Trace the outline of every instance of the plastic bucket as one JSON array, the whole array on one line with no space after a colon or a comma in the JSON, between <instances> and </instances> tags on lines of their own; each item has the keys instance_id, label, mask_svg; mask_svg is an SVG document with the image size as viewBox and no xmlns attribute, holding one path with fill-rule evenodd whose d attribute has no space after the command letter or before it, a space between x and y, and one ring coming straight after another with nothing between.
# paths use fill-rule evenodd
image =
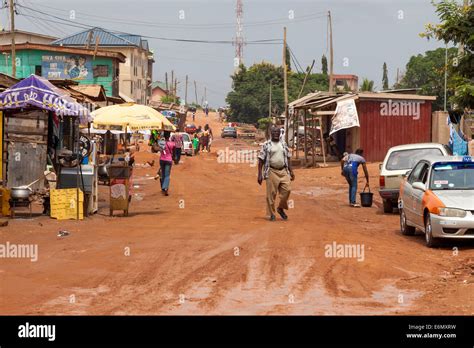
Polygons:
<instances>
[{"instance_id":1,"label":"plastic bucket","mask_svg":"<svg viewBox=\"0 0 474 348\"><path fill-rule=\"evenodd\" d=\"M364 207L371 207L373 203L373 193L370 192L370 187L368 192L365 192L366 186L363 191L363 192L360 193L361 202L361 206Z\"/></svg>"}]
</instances>

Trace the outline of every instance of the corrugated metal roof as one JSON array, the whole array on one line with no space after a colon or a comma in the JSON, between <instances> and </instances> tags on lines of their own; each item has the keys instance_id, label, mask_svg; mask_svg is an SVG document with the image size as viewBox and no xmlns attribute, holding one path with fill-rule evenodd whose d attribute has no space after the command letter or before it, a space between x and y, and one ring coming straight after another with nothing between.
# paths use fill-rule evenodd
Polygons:
<instances>
[{"instance_id":1,"label":"corrugated metal roof","mask_svg":"<svg viewBox=\"0 0 474 348\"><path fill-rule=\"evenodd\" d=\"M82 85L72 86L70 88L81 93L94 98L98 98L102 97L104 101L105 100L106 100L104 87L102 85L96 84L80 84Z\"/></svg>"},{"instance_id":2,"label":"corrugated metal roof","mask_svg":"<svg viewBox=\"0 0 474 348\"><path fill-rule=\"evenodd\" d=\"M136 46L140 47L141 36L124 34L122 35L112 33L102 28L96 27L69 36L61 39L56 40L52 42L53 45L76 46L86 46L88 41L90 40L90 45L94 47L97 37L99 40L99 46ZM90 32L92 32L91 38L89 39Z\"/></svg>"},{"instance_id":3,"label":"corrugated metal roof","mask_svg":"<svg viewBox=\"0 0 474 348\"><path fill-rule=\"evenodd\" d=\"M119 92L119 94L120 98L121 98L126 102L135 102L135 100L134 99L129 97L129 96L122 92Z\"/></svg>"},{"instance_id":4,"label":"corrugated metal roof","mask_svg":"<svg viewBox=\"0 0 474 348\"><path fill-rule=\"evenodd\" d=\"M358 94L360 98L365 99L390 99L413 100L429 100L433 101L437 99L437 97L435 96L429 96L413 94L404 94L377 92L359 92Z\"/></svg>"},{"instance_id":5,"label":"corrugated metal roof","mask_svg":"<svg viewBox=\"0 0 474 348\"><path fill-rule=\"evenodd\" d=\"M141 37L137 35L127 34L119 34L118 32L117 36L131 43L136 46L141 47Z\"/></svg>"}]
</instances>

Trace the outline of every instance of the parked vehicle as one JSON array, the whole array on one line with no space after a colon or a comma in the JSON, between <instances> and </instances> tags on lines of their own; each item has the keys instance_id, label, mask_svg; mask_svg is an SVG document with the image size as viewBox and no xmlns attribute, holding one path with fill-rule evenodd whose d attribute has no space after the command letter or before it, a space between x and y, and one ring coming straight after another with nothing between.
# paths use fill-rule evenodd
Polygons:
<instances>
[{"instance_id":1,"label":"parked vehicle","mask_svg":"<svg viewBox=\"0 0 474 348\"><path fill-rule=\"evenodd\" d=\"M169 118L177 117L177 115L175 111L173 110L164 110L160 112L166 117Z\"/></svg>"},{"instance_id":2,"label":"parked vehicle","mask_svg":"<svg viewBox=\"0 0 474 348\"><path fill-rule=\"evenodd\" d=\"M396 208L399 196L399 188L405 174L421 159L431 155L448 156L449 152L448 148L441 144L435 143L420 143L418 144L411 144L395 146L389 149L383 162L380 168L379 186L380 186L379 192L383 202L383 209L384 213L392 213L394 208Z\"/></svg>"},{"instance_id":3,"label":"parked vehicle","mask_svg":"<svg viewBox=\"0 0 474 348\"><path fill-rule=\"evenodd\" d=\"M428 247L435 247L441 238L450 239L474 239L474 158L469 156L462 157L458 156L430 156L419 161L401 185L399 204L401 233L405 235L414 235L416 227L425 233L425 240Z\"/></svg>"},{"instance_id":4,"label":"parked vehicle","mask_svg":"<svg viewBox=\"0 0 474 348\"><path fill-rule=\"evenodd\" d=\"M197 128L194 124L187 124L185 127L185 132L189 134L194 134L196 132Z\"/></svg>"},{"instance_id":5,"label":"parked vehicle","mask_svg":"<svg viewBox=\"0 0 474 348\"><path fill-rule=\"evenodd\" d=\"M234 127L225 127L222 129L221 138L231 137L234 138L237 138L237 129Z\"/></svg>"},{"instance_id":6,"label":"parked vehicle","mask_svg":"<svg viewBox=\"0 0 474 348\"><path fill-rule=\"evenodd\" d=\"M188 156L193 156L194 152L192 140L191 136L188 134L183 132L179 134L181 134L183 139L183 149L184 153Z\"/></svg>"}]
</instances>

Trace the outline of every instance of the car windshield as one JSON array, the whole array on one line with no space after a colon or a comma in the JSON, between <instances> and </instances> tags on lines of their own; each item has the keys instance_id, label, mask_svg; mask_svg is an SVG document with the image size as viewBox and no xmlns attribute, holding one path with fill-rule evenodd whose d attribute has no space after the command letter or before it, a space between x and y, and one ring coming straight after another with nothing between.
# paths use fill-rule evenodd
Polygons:
<instances>
[{"instance_id":1,"label":"car windshield","mask_svg":"<svg viewBox=\"0 0 474 348\"><path fill-rule=\"evenodd\" d=\"M232 127L226 127L225 126L224 131L234 131L234 128Z\"/></svg>"},{"instance_id":2,"label":"car windshield","mask_svg":"<svg viewBox=\"0 0 474 348\"><path fill-rule=\"evenodd\" d=\"M450 163L436 163L433 167L430 186L432 190L474 190L474 162L452 162Z\"/></svg>"},{"instance_id":3,"label":"car windshield","mask_svg":"<svg viewBox=\"0 0 474 348\"><path fill-rule=\"evenodd\" d=\"M437 155L441 156L443 155L442 151L438 148L420 148L418 149L414 149L395 151L391 153L387 162L386 167L387 170L403 170L412 169L417 162L422 159L432 155Z\"/></svg>"},{"instance_id":4,"label":"car windshield","mask_svg":"<svg viewBox=\"0 0 474 348\"><path fill-rule=\"evenodd\" d=\"M189 135L185 133L182 134L183 141L188 142L190 141Z\"/></svg>"}]
</instances>

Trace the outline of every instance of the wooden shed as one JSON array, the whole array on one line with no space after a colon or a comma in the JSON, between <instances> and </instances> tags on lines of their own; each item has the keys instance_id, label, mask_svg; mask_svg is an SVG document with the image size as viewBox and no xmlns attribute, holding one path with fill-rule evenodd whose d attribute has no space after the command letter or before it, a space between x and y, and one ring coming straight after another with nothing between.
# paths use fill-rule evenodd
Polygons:
<instances>
[{"instance_id":1,"label":"wooden shed","mask_svg":"<svg viewBox=\"0 0 474 348\"><path fill-rule=\"evenodd\" d=\"M365 92L354 93L342 93L314 92L289 104L291 116L290 123L297 125L305 124L305 138L312 134L317 134L316 129L320 123L324 146L319 153L321 155L332 154L329 144L332 140L338 150L338 155L345 151L352 152L359 148L364 149L364 155L367 160L374 162L383 160L388 149L393 146L404 144L427 142L431 142L432 111L431 104L437 97L411 94ZM356 106L360 126L339 130L329 138L329 132L338 102L353 99ZM316 156L312 156L314 161L321 160ZM307 154L305 150L305 162L308 162Z\"/></svg>"}]
</instances>

